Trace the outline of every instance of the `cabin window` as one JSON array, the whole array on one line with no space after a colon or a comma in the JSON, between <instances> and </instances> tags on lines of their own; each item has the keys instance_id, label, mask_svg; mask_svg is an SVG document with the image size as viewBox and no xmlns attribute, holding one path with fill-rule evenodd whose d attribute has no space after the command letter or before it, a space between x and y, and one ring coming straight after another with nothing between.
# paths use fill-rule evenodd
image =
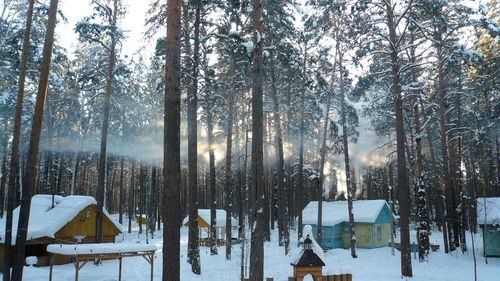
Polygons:
<instances>
[{"instance_id":1,"label":"cabin window","mask_svg":"<svg viewBox=\"0 0 500 281\"><path fill-rule=\"evenodd\" d=\"M382 240L382 226L377 226L377 238L378 240Z\"/></svg>"},{"instance_id":2,"label":"cabin window","mask_svg":"<svg viewBox=\"0 0 500 281\"><path fill-rule=\"evenodd\" d=\"M80 218L80 222L81 221L89 220L91 217L91 210L85 210L84 216L83 214Z\"/></svg>"}]
</instances>

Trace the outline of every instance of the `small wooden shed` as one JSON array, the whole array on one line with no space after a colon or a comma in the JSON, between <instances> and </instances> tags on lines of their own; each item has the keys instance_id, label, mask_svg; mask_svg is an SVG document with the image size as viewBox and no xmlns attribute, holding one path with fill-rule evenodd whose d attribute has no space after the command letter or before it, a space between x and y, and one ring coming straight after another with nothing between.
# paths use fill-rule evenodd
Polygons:
<instances>
[{"instance_id":1,"label":"small wooden shed","mask_svg":"<svg viewBox=\"0 0 500 281\"><path fill-rule=\"evenodd\" d=\"M96 205L96 201L93 197L87 196L54 196L54 207L52 207L52 195L36 195L32 197L26 249L26 256L37 256L37 266L45 266L49 265L49 254L47 251L47 245L57 243L62 244L91 243L95 243ZM103 242L115 242L115 237L122 232L121 226L104 209L103 232ZM5 234L5 218L0 219L0 268L2 271ZM12 253L15 249L15 243L20 207L17 207L13 213L13 218ZM54 262L60 264L71 262L71 260L65 259L60 259Z\"/></svg>"},{"instance_id":2,"label":"small wooden shed","mask_svg":"<svg viewBox=\"0 0 500 281\"><path fill-rule=\"evenodd\" d=\"M210 234L210 228L211 214L210 209L198 209L198 226L200 230L200 239L208 238ZM218 239L224 239L223 235L225 235L226 223L226 210L216 209L216 231ZM235 218L231 218L232 229L237 229L238 223ZM188 228L189 224L189 216L186 216L183 221L182 225Z\"/></svg>"},{"instance_id":3,"label":"small wooden shed","mask_svg":"<svg viewBox=\"0 0 500 281\"><path fill-rule=\"evenodd\" d=\"M360 248L375 248L387 246L390 239L390 227L391 219L390 208L385 200L361 200L353 202L353 210L355 226L356 246ZM350 248L349 229L349 221L347 201L335 201L333 202L323 202L322 225L322 240L320 244L323 248ZM303 224L307 224L312 226L314 238L317 239L318 205L318 201L312 201L303 209Z\"/></svg>"},{"instance_id":4,"label":"small wooden shed","mask_svg":"<svg viewBox=\"0 0 500 281\"><path fill-rule=\"evenodd\" d=\"M483 238L483 255L486 257L500 257L500 197L492 197L488 198L477 198L477 218L478 224L482 230Z\"/></svg>"}]
</instances>

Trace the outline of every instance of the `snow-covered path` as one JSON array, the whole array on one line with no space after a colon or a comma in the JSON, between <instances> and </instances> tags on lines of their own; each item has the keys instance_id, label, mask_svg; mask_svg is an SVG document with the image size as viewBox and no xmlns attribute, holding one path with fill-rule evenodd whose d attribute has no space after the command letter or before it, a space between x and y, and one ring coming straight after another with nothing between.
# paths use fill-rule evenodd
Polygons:
<instances>
[{"instance_id":1,"label":"snow-covered path","mask_svg":"<svg viewBox=\"0 0 500 281\"><path fill-rule=\"evenodd\" d=\"M392 250L388 247L376 249L358 249L358 259L351 259L349 250L337 249L331 250L324 254L326 266L323 271L324 275L346 271L352 272L354 281L400 281L400 259L398 250L394 256L390 255ZM441 252L431 253L427 263L419 263L416 259L412 259L414 277L412 281L474 281L472 252L463 255L458 252L451 254L445 254ZM181 238L181 280L218 281L222 280L233 281L239 281L240 271L240 245L234 245L233 250L233 258L230 262L225 260L225 247L219 247L219 255L210 256L209 247L201 247L201 260L202 274L198 276L191 273L190 266L186 261L187 241L187 229L183 228ZM277 246L277 237L273 236L273 241L265 244L265 276L272 277L277 281L286 281L288 276L292 276L292 268L290 264L294 255L301 250L294 247L289 256L284 256L284 249ZM118 280L118 261L103 261L103 265L97 266L90 263L84 266L80 272L80 281L107 281ZM490 257L488 265L481 255L481 241L477 236L477 269L479 281L500 281L500 258L494 259ZM123 260L123 281L149 280L149 264L142 258L129 258ZM54 266L54 281L74 280L74 269L73 264ZM49 272L48 267L40 268L29 267L25 271L25 280L32 281L47 281ZM155 280L161 280L162 253L158 250L155 261ZM136 231L131 234L125 234L124 239L128 241L144 241L144 235L139 239ZM161 250L162 240L160 236L149 242L157 244ZM434 233L432 240L440 241L440 233ZM296 237L291 244L296 246Z\"/></svg>"}]
</instances>

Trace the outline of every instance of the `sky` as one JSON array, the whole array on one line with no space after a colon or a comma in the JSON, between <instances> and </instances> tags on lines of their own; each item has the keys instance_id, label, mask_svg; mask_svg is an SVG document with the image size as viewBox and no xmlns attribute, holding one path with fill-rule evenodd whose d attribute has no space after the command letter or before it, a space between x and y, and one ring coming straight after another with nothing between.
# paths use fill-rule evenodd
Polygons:
<instances>
[{"instance_id":1,"label":"sky","mask_svg":"<svg viewBox=\"0 0 500 281\"><path fill-rule=\"evenodd\" d=\"M122 45L125 46L122 51L124 55L131 56L140 48L144 45L143 35L146 29L144 25L146 17L146 13L149 7L150 0L122 0L127 8L127 13L121 21L120 27L125 31L126 38ZM70 55L77 46L78 40L78 36L74 31L75 25L85 17L91 14L92 8L90 4L91 0L61 0L60 5L60 9L67 18L68 22L67 23L61 22L56 28L56 33L59 39L59 42L69 51Z\"/></svg>"}]
</instances>

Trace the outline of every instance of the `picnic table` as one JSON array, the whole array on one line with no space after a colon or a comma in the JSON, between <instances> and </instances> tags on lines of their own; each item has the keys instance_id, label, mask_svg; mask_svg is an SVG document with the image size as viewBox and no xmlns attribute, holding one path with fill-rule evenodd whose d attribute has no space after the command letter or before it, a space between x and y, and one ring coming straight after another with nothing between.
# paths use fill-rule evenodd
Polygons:
<instances>
[{"instance_id":1,"label":"picnic table","mask_svg":"<svg viewBox=\"0 0 500 281\"><path fill-rule=\"evenodd\" d=\"M49 280L52 281L53 271L53 263L56 256L61 256L72 257L75 268L75 281L78 281L79 271L88 261L118 259L119 261L119 275L118 280L121 281L122 263L122 259L125 257L131 257L142 256L150 265L151 271L150 276L150 280L153 281L154 255L157 249L157 245L145 244L123 243L96 243L92 244L52 244L47 246L47 252L51 253L49 276Z\"/></svg>"}]
</instances>

